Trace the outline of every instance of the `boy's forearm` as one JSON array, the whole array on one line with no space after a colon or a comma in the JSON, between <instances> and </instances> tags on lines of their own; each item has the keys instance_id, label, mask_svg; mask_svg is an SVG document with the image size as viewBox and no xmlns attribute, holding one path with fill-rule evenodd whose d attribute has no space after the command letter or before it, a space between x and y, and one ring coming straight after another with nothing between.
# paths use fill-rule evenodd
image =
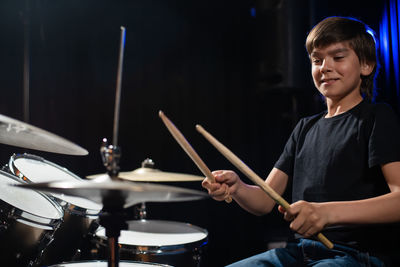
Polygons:
<instances>
[{"instance_id":1,"label":"boy's forearm","mask_svg":"<svg viewBox=\"0 0 400 267\"><path fill-rule=\"evenodd\" d=\"M239 187L235 194L231 197L243 208L249 212L256 215L260 216L269 213L276 203L270 198L257 186L250 185L242 183Z\"/></svg>"},{"instance_id":2,"label":"boy's forearm","mask_svg":"<svg viewBox=\"0 0 400 267\"><path fill-rule=\"evenodd\" d=\"M328 215L328 225L347 224L364 224L385 223L400 222L400 192L393 192L380 196L368 199L352 201L332 202L321 203L321 208L325 209Z\"/></svg>"}]
</instances>

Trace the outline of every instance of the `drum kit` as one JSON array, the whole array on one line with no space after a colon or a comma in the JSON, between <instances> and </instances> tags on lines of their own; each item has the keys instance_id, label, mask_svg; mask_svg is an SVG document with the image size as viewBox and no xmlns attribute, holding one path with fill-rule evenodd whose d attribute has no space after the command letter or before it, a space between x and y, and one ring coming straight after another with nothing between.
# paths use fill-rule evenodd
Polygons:
<instances>
[{"instance_id":1,"label":"drum kit","mask_svg":"<svg viewBox=\"0 0 400 267\"><path fill-rule=\"evenodd\" d=\"M207 230L184 222L156 220L146 220L144 203L149 202L166 202L189 201L207 198L206 193L195 190L160 184L159 182L192 181L201 181L203 177L193 175L160 171L154 168L154 163L149 159L144 161L141 168L128 172L118 172L119 147L108 145L105 140L100 150L108 174L96 174L83 179L59 165L33 154L14 154L0 172L0 247L2 262L7 266L65 266L70 267L103 266L136 266L140 267L161 266L200 266L202 250L207 243ZM87 150L65 139L46 131L23 122L0 115L0 143L37 150L72 155L88 155ZM141 215L135 220L130 220L129 207L141 206Z\"/></svg>"},{"instance_id":2,"label":"drum kit","mask_svg":"<svg viewBox=\"0 0 400 267\"><path fill-rule=\"evenodd\" d=\"M113 142L110 146L105 138L99 150L107 174L96 174L83 179L64 168L39 156L25 153L11 156L8 163L0 171L0 245L0 254L2 266L25 266L106 267L136 267L169 266L200 267L203 247L207 244L207 230L190 224L181 222L155 220L146 220L145 202L171 202L199 200L208 197L206 193L195 190L160 184L159 182L169 182L202 181L203 177L162 171L155 169L152 160L146 160L140 169L129 172L119 172L120 149L117 144L123 56L125 40L125 28L121 26L121 35L114 117ZM87 150L59 136L24 122L0 114L0 143L30 149L54 153L83 156L88 154ZM132 221L131 207L138 207L139 217Z\"/></svg>"}]
</instances>

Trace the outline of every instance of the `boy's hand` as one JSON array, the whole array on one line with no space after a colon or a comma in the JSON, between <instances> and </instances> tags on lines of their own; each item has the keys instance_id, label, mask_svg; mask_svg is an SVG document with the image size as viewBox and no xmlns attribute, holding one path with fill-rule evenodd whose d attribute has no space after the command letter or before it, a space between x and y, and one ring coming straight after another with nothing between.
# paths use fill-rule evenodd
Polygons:
<instances>
[{"instance_id":1,"label":"boy's hand","mask_svg":"<svg viewBox=\"0 0 400 267\"><path fill-rule=\"evenodd\" d=\"M321 203L313 203L305 201L299 201L290 205L290 209L286 210L281 206L278 207L279 212L284 213L284 219L290 222L290 228L294 231L300 234L305 237L310 237L320 232L327 225L328 221L328 215L321 206Z\"/></svg>"},{"instance_id":2,"label":"boy's hand","mask_svg":"<svg viewBox=\"0 0 400 267\"><path fill-rule=\"evenodd\" d=\"M228 196L233 194L236 192L238 185L238 181L240 180L238 176L235 172L231 171L223 170L216 171L211 172L215 178L216 183L211 183L206 177L202 182L202 187L208 190L209 195L216 200L220 201L225 200Z\"/></svg>"}]
</instances>

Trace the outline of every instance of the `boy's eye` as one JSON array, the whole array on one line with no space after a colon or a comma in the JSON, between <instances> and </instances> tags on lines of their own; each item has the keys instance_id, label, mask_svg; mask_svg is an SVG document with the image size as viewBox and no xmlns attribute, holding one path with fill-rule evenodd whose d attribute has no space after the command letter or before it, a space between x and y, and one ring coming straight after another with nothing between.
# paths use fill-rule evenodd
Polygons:
<instances>
[{"instance_id":1,"label":"boy's eye","mask_svg":"<svg viewBox=\"0 0 400 267\"><path fill-rule=\"evenodd\" d=\"M334 59L336 60L340 60L344 58L344 56L335 56Z\"/></svg>"},{"instance_id":2,"label":"boy's eye","mask_svg":"<svg viewBox=\"0 0 400 267\"><path fill-rule=\"evenodd\" d=\"M313 64L318 64L320 61L320 59L316 58L312 58L311 60Z\"/></svg>"}]
</instances>

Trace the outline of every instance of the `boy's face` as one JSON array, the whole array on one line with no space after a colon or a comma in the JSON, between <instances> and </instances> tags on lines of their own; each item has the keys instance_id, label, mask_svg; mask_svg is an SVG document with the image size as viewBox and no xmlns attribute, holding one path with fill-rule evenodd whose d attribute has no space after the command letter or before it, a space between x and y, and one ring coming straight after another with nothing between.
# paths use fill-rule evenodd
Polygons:
<instances>
[{"instance_id":1,"label":"boy's face","mask_svg":"<svg viewBox=\"0 0 400 267\"><path fill-rule=\"evenodd\" d=\"M361 64L358 57L353 49L349 46L347 42L338 42L322 48L315 48L310 55L310 58L312 66L312 75L315 86L324 97L338 101L348 96L360 96L361 75L367 75L372 72L372 68L366 64Z\"/></svg>"}]
</instances>

